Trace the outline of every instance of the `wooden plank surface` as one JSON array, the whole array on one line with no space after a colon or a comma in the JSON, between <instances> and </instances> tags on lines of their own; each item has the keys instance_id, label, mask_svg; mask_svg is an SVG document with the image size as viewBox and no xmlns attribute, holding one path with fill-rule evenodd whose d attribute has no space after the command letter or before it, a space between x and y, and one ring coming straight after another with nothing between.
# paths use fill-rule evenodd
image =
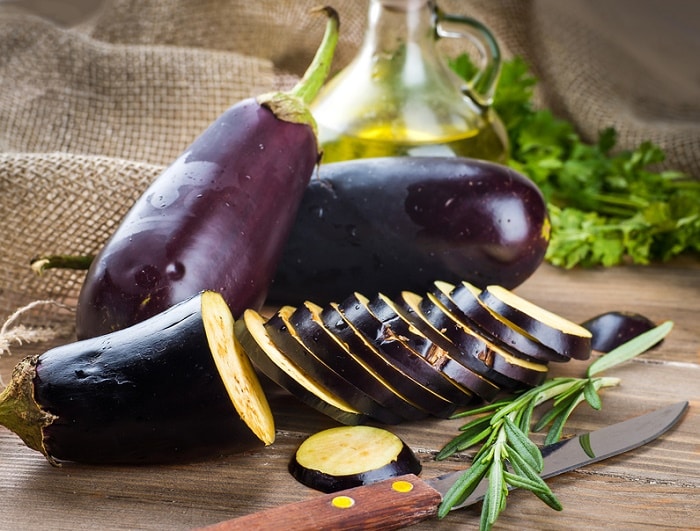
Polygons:
<instances>
[{"instance_id":1,"label":"wooden plank surface","mask_svg":"<svg viewBox=\"0 0 700 531\"><path fill-rule=\"evenodd\" d=\"M597 413L582 405L574 414L566 433L586 432L681 400L690 400L690 408L681 424L663 437L636 451L548 480L564 506L563 512L554 512L529 493L513 491L495 529L700 529L700 290L700 263L688 261L662 266L566 271L544 266L516 292L577 322L609 310L630 310L643 313L655 321L672 320L676 325L667 340L659 347L609 373L622 379L622 386L604 391L603 410ZM161 529L185 529L206 525L284 503L307 499L318 494L294 481L286 470L288 459L305 436L335 423L281 394L270 399L277 417L278 435L274 446L245 454L221 456L202 461L155 467L91 466L67 463L58 468L50 466L41 455L24 447L20 440L6 429L0 428L0 530ZM418 453L424 465L424 478L468 466L467 455L436 463L433 454L455 434L460 421L429 420L390 427ZM478 523L478 506L451 513L444 521L428 521L412 528L431 530L474 528ZM24 355L42 350L43 346L14 348L11 356L0 356L0 375L7 382L12 367ZM552 365L551 375L582 375L587 362Z\"/></svg>"}]
</instances>

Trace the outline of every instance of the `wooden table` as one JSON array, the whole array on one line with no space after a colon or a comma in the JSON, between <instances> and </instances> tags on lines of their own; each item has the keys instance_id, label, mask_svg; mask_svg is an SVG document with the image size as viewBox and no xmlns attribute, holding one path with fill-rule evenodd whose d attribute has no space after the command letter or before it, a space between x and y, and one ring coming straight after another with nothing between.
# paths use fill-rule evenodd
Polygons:
<instances>
[{"instance_id":1,"label":"wooden table","mask_svg":"<svg viewBox=\"0 0 700 531\"><path fill-rule=\"evenodd\" d=\"M672 320L676 325L667 340L658 348L608 373L622 379L621 386L605 390L601 413L582 405L575 413L565 433L581 433L683 400L690 400L690 407L682 423L661 438L633 452L548 480L564 507L563 512L554 512L529 493L513 491L495 529L700 529L700 263L686 261L663 266L566 271L544 266L516 292L577 322L609 310L634 310L657 321ZM271 400L277 413L278 439L271 447L240 455L221 456L207 461L155 467L98 467L67 463L55 469L39 454L26 448L14 434L0 427L0 530L154 529L185 529L209 524L284 503L305 499L318 494L294 481L286 471L287 462L298 444L309 434L333 425L331 421L283 396ZM430 420L391 427L421 456L425 478L467 466L467 456L437 463L433 459L434 453L455 434L459 421ZM451 513L445 520L424 522L413 528L428 530L475 528L478 524L479 506ZM22 357L41 348L14 348L13 355L0 357L0 373L6 381L14 364ZM583 375L586 362L552 365L551 375Z\"/></svg>"}]
</instances>

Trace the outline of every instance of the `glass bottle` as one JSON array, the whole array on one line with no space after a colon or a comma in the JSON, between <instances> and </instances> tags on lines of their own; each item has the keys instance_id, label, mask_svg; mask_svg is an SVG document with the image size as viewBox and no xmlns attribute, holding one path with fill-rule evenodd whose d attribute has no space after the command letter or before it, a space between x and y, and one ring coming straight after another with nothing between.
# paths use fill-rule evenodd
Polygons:
<instances>
[{"instance_id":1,"label":"glass bottle","mask_svg":"<svg viewBox=\"0 0 700 531\"><path fill-rule=\"evenodd\" d=\"M326 85L312 105L312 111L318 123L320 140L326 162L381 156L462 156L505 162L508 149L507 136L502 124L491 107L495 85L500 71L500 52L496 41L487 28L474 19L443 13L432 0L369 0L368 26L363 42L355 58ZM447 39L464 39L480 59L476 76L468 82L459 78L449 66L437 43Z\"/></svg>"}]
</instances>

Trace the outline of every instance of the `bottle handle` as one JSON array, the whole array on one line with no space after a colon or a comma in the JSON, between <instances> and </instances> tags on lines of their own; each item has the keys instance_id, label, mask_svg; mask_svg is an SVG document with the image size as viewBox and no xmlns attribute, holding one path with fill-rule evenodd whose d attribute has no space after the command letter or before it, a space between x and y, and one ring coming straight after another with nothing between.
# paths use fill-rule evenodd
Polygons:
<instances>
[{"instance_id":1,"label":"bottle handle","mask_svg":"<svg viewBox=\"0 0 700 531\"><path fill-rule=\"evenodd\" d=\"M491 105L501 69L501 55L499 45L491 32L484 24L470 17L444 13L435 3L431 1L434 13L436 34L438 38L457 38L470 40L477 50L481 60L480 64L476 65L478 70L474 76L468 81L463 91L482 107L487 107Z\"/></svg>"}]
</instances>

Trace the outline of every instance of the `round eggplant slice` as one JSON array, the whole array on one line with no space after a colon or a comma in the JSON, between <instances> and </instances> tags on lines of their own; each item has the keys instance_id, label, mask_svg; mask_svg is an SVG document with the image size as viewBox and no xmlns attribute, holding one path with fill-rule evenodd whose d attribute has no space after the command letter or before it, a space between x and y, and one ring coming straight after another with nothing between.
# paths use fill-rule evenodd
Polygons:
<instances>
[{"instance_id":1,"label":"round eggplant slice","mask_svg":"<svg viewBox=\"0 0 700 531\"><path fill-rule=\"evenodd\" d=\"M606 353L616 348L639 335L654 328L656 324L648 318L638 313L622 311L613 311L601 314L581 323L582 327L590 331L592 335L592 341L591 346L593 350Z\"/></svg>"},{"instance_id":2,"label":"round eggplant slice","mask_svg":"<svg viewBox=\"0 0 700 531\"><path fill-rule=\"evenodd\" d=\"M234 327L235 333L241 345L255 366L268 378L284 389L304 404L343 424L354 425L368 421L367 415L356 409L351 405L335 396L323 385L309 377L277 348L270 338L265 327L265 318L254 310L250 309L245 311L241 319L237 321Z\"/></svg>"},{"instance_id":3,"label":"round eggplant slice","mask_svg":"<svg viewBox=\"0 0 700 531\"><path fill-rule=\"evenodd\" d=\"M444 341L444 337L429 333L430 337L422 332L418 327L414 326L411 313L401 311L400 307L385 295L380 293L376 298L369 302L368 308L398 335L407 346L427 359L430 363L439 368L456 384L467 392L468 396L476 395L487 401L491 401L500 393L501 389L493 380L483 377L479 361L463 355L453 342Z\"/></svg>"},{"instance_id":4,"label":"round eggplant slice","mask_svg":"<svg viewBox=\"0 0 700 531\"><path fill-rule=\"evenodd\" d=\"M415 371L402 370L402 364L393 362L381 351L373 345L369 339L349 322L338 309L337 303L330 303L323 309L322 319L331 332L343 341L353 353L389 381L416 405L425 410L428 414L438 417L449 417L456 409L456 405L444 398L425 386L418 378L420 374Z\"/></svg>"},{"instance_id":5,"label":"round eggplant slice","mask_svg":"<svg viewBox=\"0 0 700 531\"><path fill-rule=\"evenodd\" d=\"M506 390L515 390L525 387L531 387L539 385L546 379L548 372L548 366L544 363L537 362L515 356L487 338L455 318L433 293L427 293L425 298L419 304L419 311L424 315L429 314L431 322L440 326L446 336L455 344L465 357L479 364L479 372ZM411 301L411 297L407 294L407 299L412 306L417 305L417 300Z\"/></svg>"},{"instance_id":6,"label":"round eggplant slice","mask_svg":"<svg viewBox=\"0 0 700 531\"><path fill-rule=\"evenodd\" d=\"M384 429L368 426L344 426L325 430L310 436L300 445L289 464L289 470L293 477L301 483L311 488L327 493L335 492L407 474L419 474L422 468L421 464L411 449L396 435Z\"/></svg>"},{"instance_id":7,"label":"round eggplant slice","mask_svg":"<svg viewBox=\"0 0 700 531\"><path fill-rule=\"evenodd\" d=\"M340 339L333 335L331 331L325 326L321 316L322 308L316 304L306 301L289 316L289 320L297 334L307 347L315 353L319 359L349 381L353 383L382 406L396 413L406 420L415 420L427 417L427 412L409 401L404 396L360 358L354 355Z\"/></svg>"},{"instance_id":8,"label":"round eggplant slice","mask_svg":"<svg viewBox=\"0 0 700 531\"><path fill-rule=\"evenodd\" d=\"M306 343L295 326L291 323L290 318L296 309L289 306L281 307L266 323L265 328L272 342L294 363L314 380L320 382L333 394L375 420L385 424L396 424L402 421L402 417L382 405L353 382L327 364L323 360L315 351L315 345Z\"/></svg>"},{"instance_id":9,"label":"round eggplant slice","mask_svg":"<svg viewBox=\"0 0 700 531\"><path fill-rule=\"evenodd\" d=\"M462 387L430 361L430 359L409 347L400 335L394 332L389 321L383 321L368 308L369 299L358 293L355 293L339 304L338 308L341 312L358 330L366 335L378 349L382 351L392 363L399 364L404 371L411 370L424 385L449 401L459 406L471 403L473 399L471 391Z\"/></svg>"},{"instance_id":10,"label":"round eggplant slice","mask_svg":"<svg viewBox=\"0 0 700 531\"><path fill-rule=\"evenodd\" d=\"M433 292L439 299L457 318L480 332L494 342L499 343L505 348L517 356L543 362L564 362L569 361L569 357L561 355L538 341L523 330L506 321L502 316L492 310L479 299L482 290L469 283L463 282L455 286L438 280L435 284L436 288Z\"/></svg>"},{"instance_id":11,"label":"round eggplant slice","mask_svg":"<svg viewBox=\"0 0 700 531\"><path fill-rule=\"evenodd\" d=\"M520 328L540 342L564 356L575 359L584 360L590 358L592 335L590 331L577 324L538 306L507 289L500 286L489 286L481 292L480 299L487 306L500 315L507 321Z\"/></svg>"}]
</instances>

